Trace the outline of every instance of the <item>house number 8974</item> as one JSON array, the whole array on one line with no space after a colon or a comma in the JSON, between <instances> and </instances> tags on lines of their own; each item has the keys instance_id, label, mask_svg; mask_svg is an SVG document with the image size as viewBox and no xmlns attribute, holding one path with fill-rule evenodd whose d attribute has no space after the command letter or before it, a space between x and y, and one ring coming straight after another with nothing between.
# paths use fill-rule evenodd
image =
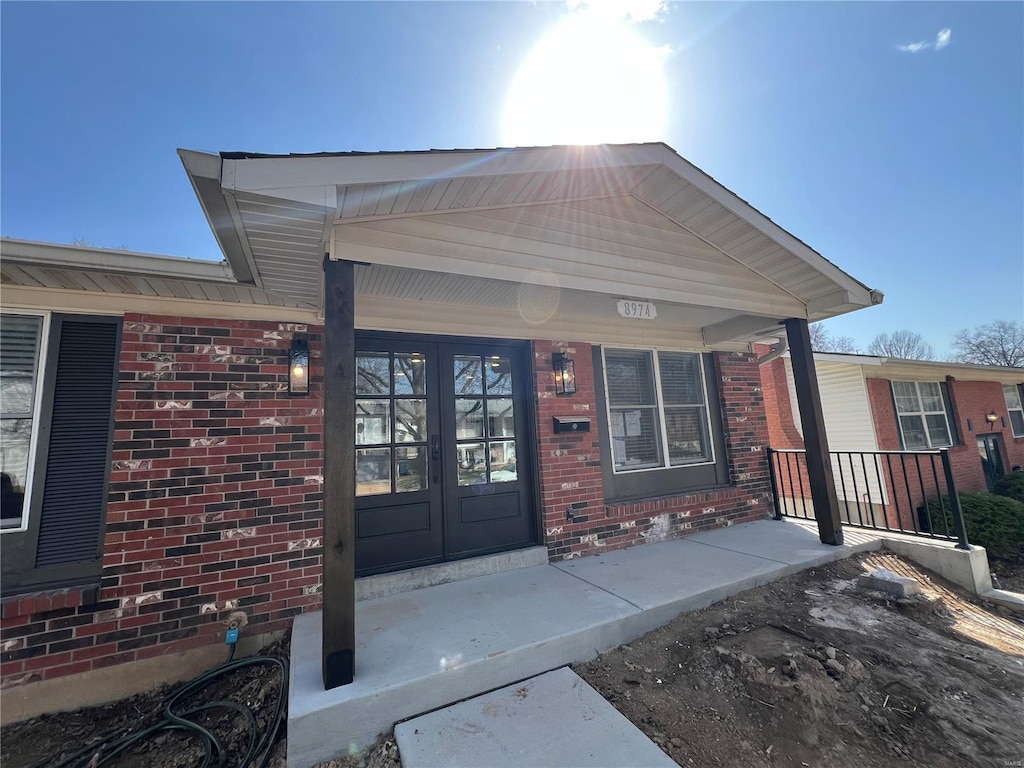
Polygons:
<instances>
[{"instance_id":1,"label":"house number 8974","mask_svg":"<svg viewBox=\"0 0 1024 768\"><path fill-rule=\"evenodd\" d=\"M655 319L657 316L656 309L653 303L648 302L624 300L619 300L617 303L618 312L622 317L636 319Z\"/></svg>"}]
</instances>

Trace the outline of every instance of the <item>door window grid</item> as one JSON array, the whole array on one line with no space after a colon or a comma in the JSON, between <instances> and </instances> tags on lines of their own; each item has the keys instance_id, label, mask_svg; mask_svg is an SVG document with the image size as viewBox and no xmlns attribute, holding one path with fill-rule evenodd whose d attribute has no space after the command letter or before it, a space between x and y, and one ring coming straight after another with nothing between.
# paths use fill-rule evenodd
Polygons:
<instances>
[{"instance_id":1,"label":"door window grid","mask_svg":"<svg viewBox=\"0 0 1024 768\"><path fill-rule=\"evenodd\" d=\"M457 477L460 486L510 482L517 480L511 358L496 355L457 355L453 367L455 398Z\"/></svg>"},{"instance_id":2,"label":"door window grid","mask_svg":"<svg viewBox=\"0 0 1024 768\"><path fill-rule=\"evenodd\" d=\"M427 457L426 358L415 353L357 352L356 406L356 496L363 496L420 491L428 488Z\"/></svg>"},{"instance_id":3,"label":"door window grid","mask_svg":"<svg viewBox=\"0 0 1024 768\"><path fill-rule=\"evenodd\" d=\"M1014 437L1024 437L1024 397L1022 397L1022 389L1024 389L1024 385L1016 384L1003 384L1003 391L1012 433Z\"/></svg>"},{"instance_id":4,"label":"door window grid","mask_svg":"<svg viewBox=\"0 0 1024 768\"><path fill-rule=\"evenodd\" d=\"M896 407L899 426L904 446L908 450L923 450L947 447L952 445L951 435L945 401L940 384L936 382L912 382L892 381L892 389Z\"/></svg>"},{"instance_id":5,"label":"door window grid","mask_svg":"<svg viewBox=\"0 0 1024 768\"><path fill-rule=\"evenodd\" d=\"M603 353L606 398L611 436L613 471L617 473L661 469L710 463L714 461L714 448L711 440L703 364L700 354L692 353L605 349Z\"/></svg>"},{"instance_id":6,"label":"door window grid","mask_svg":"<svg viewBox=\"0 0 1024 768\"><path fill-rule=\"evenodd\" d=\"M0 317L0 529L7 531L23 531L27 527L39 414L41 368L49 315L5 312Z\"/></svg>"}]
</instances>

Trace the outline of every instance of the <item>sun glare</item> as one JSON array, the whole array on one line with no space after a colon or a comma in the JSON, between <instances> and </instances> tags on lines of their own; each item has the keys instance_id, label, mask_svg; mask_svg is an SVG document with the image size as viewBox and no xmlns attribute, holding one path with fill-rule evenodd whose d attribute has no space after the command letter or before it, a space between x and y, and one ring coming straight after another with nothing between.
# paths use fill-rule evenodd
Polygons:
<instances>
[{"instance_id":1,"label":"sun glare","mask_svg":"<svg viewBox=\"0 0 1024 768\"><path fill-rule=\"evenodd\" d=\"M663 70L665 51L652 45L625 22L595 14L575 14L566 17L539 41L517 71L505 101L502 140L509 146L643 142L664 140L668 107L667 86Z\"/></svg>"}]
</instances>

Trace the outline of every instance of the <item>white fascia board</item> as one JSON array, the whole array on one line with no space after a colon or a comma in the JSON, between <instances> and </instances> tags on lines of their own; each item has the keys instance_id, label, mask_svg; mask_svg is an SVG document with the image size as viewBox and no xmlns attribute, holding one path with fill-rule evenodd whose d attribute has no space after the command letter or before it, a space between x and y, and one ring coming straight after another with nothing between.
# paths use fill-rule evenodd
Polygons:
<instances>
[{"instance_id":1,"label":"white fascia board","mask_svg":"<svg viewBox=\"0 0 1024 768\"><path fill-rule=\"evenodd\" d=\"M666 154L674 154L663 145L652 145L562 147L421 153L412 152L368 155L230 159L224 160L224 178L234 189L257 192L263 190L355 185L444 178L471 177L581 169L623 167L663 162Z\"/></svg>"},{"instance_id":2,"label":"white fascia board","mask_svg":"<svg viewBox=\"0 0 1024 768\"><path fill-rule=\"evenodd\" d=\"M0 258L31 265L122 274L132 274L212 282L237 283L228 265L223 261L218 262L182 257L177 257L126 251L3 238L0 242Z\"/></svg>"},{"instance_id":3,"label":"white fascia board","mask_svg":"<svg viewBox=\"0 0 1024 768\"><path fill-rule=\"evenodd\" d=\"M836 266L805 244L673 151L665 151L663 155L664 165L724 207L747 222L785 249L830 279L850 294L851 303L859 307L867 307L881 302L882 294L869 288Z\"/></svg>"}]
</instances>

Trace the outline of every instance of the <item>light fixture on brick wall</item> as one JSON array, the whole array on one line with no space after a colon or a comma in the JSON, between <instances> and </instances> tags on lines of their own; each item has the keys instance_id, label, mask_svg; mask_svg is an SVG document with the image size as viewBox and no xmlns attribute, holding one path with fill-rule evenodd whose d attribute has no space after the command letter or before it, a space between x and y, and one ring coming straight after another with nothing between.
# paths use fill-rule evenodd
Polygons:
<instances>
[{"instance_id":1,"label":"light fixture on brick wall","mask_svg":"<svg viewBox=\"0 0 1024 768\"><path fill-rule=\"evenodd\" d=\"M985 417L987 422L994 425L996 421L998 421L999 417L994 411L990 411Z\"/></svg>"},{"instance_id":2,"label":"light fixture on brick wall","mask_svg":"<svg viewBox=\"0 0 1024 768\"><path fill-rule=\"evenodd\" d=\"M309 353L308 342L304 339L293 338L289 352L289 364L288 395L293 396L309 395Z\"/></svg>"},{"instance_id":3,"label":"light fixture on brick wall","mask_svg":"<svg viewBox=\"0 0 1024 768\"><path fill-rule=\"evenodd\" d=\"M552 368L555 374L555 391L556 395L571 395L576 393L576 385L574 365L574 361L566 356L564 352L557 352L552 354Z\"/></svg>"}]
</instances>

